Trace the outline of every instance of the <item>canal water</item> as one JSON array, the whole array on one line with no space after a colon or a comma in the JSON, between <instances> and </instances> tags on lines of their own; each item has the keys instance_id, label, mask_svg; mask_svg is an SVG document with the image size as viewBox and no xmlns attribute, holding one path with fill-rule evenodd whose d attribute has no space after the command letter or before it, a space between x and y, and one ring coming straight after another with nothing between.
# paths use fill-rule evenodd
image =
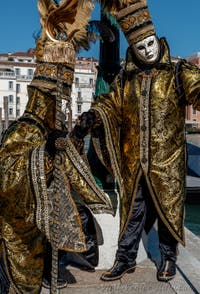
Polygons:
<instances>
[{"instance_id":1,"label":"canal water","mask_svg":"<svg viewBox=\"0 0 200 294\"><path fill-rule=\"evenodd\" d=\"M194 204L186 204L185 209L185 226L192 232L196 235L200 237L200 205Z\"/></svg>"},{"instance_id":2,"label":"canal water","mask_svg":"<svg viewBox=\"0 0 200 294\"><path fill-rule=\"evenodd\" d=\"M188 134L186 137L188 145L188 167L190 168L190 172L192 170L194 171L194 175L198 178L200 178L200 134ZM200 236L200 191L198 196L198 194L195 196L199 197L199 199L198 204L186 204L185 209L186 214L185 217L185 226L190 230L196 235Z\"/></svg>"}]
</instances>

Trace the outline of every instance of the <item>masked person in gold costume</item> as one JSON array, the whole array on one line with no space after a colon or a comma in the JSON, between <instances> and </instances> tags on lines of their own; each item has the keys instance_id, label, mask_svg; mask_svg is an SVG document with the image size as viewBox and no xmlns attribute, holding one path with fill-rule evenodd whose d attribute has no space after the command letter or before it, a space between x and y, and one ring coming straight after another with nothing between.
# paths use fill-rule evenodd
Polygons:
<instances>
[{"instance_id":1,"label":"masked person in gold costume","mask_svg":"<svg viewBox=\"0 0 200 294\"><path fill-rule=\"evenodd\" d=\"M118 1L101 1L104 9L108 9L111 14L115 16L127 39L130 46L127 51L125 70L116 78L110 89L110 93L101 95L93 104L89 112L82 114L79 125L75 126L72 134L80 139L86 132L90 131L97 154L101 161L115 177L117 181L121 198L120 209L120 231L118 249L113 267L102 275L101 279L105 281L112 281L120 278L127 273L135 270L137 253L143 229L148 232L157 218L158 222L159 247L161 254L161 262L157 272L157 278L161 281L167 281L173 278L176 273L177 247L178 243L185 244L184 233L184 211L186 158L185 135L185 107L188 103L200 111L200 70L195 66L183 60L177 64L171 62L169 49L165 38L157 38L145 0L135 0L125 1Z\"/></svg>"},{"instance_id":2,"label":"masked person in gold costume","mask_svg":"<svg viewBox=\"0 0 200 294\"><path fill-rule=\"evenodd\" d=\"M86 25L93 7L93 1L61 1L59 5L56 1L44 0L38 0L42 30L42 34L38 39L36 48L37 66L32 83L28 88L29 100L23 116L6 130L1 143L0 154L0 191L1 253L9 280L15 293L40 293L42 281L46 245L47 239L53 248L53 273L56 273L52 278L53 289L51 293L56 293L57 282L57 255L58 249L76 252L84 252L86 248L86 242L81 223L81 219L71 193L73 189L83 201L87 198L87 204L96 211L111 210L111 203L96 185L90 172L81 156L83 146L79 146L79 154L73 146L73 140L68 137L63 140L67 132L63 119L62 107L63 103L69 104L75 63L75 55L81 46L85 48Z\"/></svg>"}]
</instances>

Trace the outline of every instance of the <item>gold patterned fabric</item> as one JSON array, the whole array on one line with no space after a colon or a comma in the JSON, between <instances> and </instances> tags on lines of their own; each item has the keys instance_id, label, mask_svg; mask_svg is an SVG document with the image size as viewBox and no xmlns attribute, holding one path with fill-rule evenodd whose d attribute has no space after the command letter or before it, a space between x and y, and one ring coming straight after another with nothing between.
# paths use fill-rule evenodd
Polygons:
<instances>
[{"instance_id":1,"label":"gold patterned fabric","mask_svg":"<svg viewBox=\"0 0 200 294\"><path fill-rule=\"evenodd\" d=\"M88 175L88 168L84 166L85 175L76 171L74 158L68 158L67 151L56 155L53 163L47 157L44 146L51 131L56 129L62 132L65 128L64 113L62 113L62 102L66 102L64 106L69 107L75 62L75 56L80 48L89 48L88 39L86 29L94 5L93 0L84 0L60 1L38 0L38 9L40 16L41 34L36 43L36 56L38 64L33 80L29 89L29 100L24 115L9 127L3 138L0 150L0 215L2 248L8 276L16 293L40 293L43 270L43 261L46 239L50 241L53 248L52 274L51 293L57 293L57 264L58 248L67 250L84 251L86 246L79 215L74 202L71 196L70 189L78 190L86 199L88 192L90 204L94 203L98 207L112 209L109 200L97 193L93 183ZM54 189L53 193L47 191L47 185L50 179L53 166L54 166ZM59 227L63 228L59 236ZM70 179L69 171L74 178ZM76 160L81 161L81 157Z\"/></svg>"},{"instance_id":2,"label":"gold patterned fabric","mask_svg":"<svg viewBox=\"0 0 200 294\"><path fill-rule=\"evenodd\" d=\"M59 180L59 191L57 191L60 199L59 206L55 201L55 191L54 187L55 181L54 179L48 189L46 184L44 152L44 145L39 146L33 150L31 157L31 180L33 184L34 192L36 199L36 211L35 209L37 227L43 232L51 244L54 244L54 227L55 225L59 227L59 234L57 242L57 251L58 249L70 251L82 252L86 250L85 238L82 230L81 221L79 214L71 193L71 189L76 192L88 207L97 213L101 213L105 212L112 213L112 206L110 200L97 185L87 165L77 151L69 138L66 139L66 150L61 151L59 152L56 160L59 160L58 171L60 175ZM55 214L59 216L59 223L55 223Z\"/></svg>"},{"instance_id":3,"label":"gold patterned fabric","mask_svg":"<svg viewBox=\"0 0 200 294\"><path fill-rule=\"evenodd\" d=\"M64 250L82 252L86 250L85 238L82 229L80 217L73 199L71 195L71 188L78 193L83 200L96 212L108 211L112 213L112 208L109 198L104 195L96 185L91 175L88 167L74 147L69 138L66 144L66 151L61 152L57 159L60 158L59 171L61 175L61 179L59 192L61 201L61 207L55 207L54 200L56 196L52 191L52 184L47 190L47 181L53 166L52 161L45 155L44 145L51 130L55 129L55 97L41 87L38 89L33 86L29 86L29 100L24 114L18 121L14 122L4 134L0 150L0 208L1 236L4 259L8 276L16 293L40 293L43 270L43 257L47 238L51 242L54 237L52 233L55 225L55 213L59 211L60 219L59 227L62 228L59 237L59 248Z\"/></svg>"},{"instance_id":4,"label":"gold patterned fabric","mask_svg":"<svg viewBox=\"0 0 200 294\"><path fill-rule=\"evenodd\" d=\"M185 243L184 236L184 223L185 177L185 139L185 105L181 102L181 98L176 90L176 84L175 77L176 65L170 62L168 48L165 39L161 39L162 57L159 63L153 68L147 70L143 70L137 66L129 48L127 56L126 70L122 76L118 76L111 87L111 92L107 95L103 95L99 97L92 107L101 117L104 126L105 138L105 142L101 143L101 138L94 138L94 144L100 159L108 168L112 167L112 171L118 181L121 192L121 224L120 237L121 237L128 223L132 211L140 177L144 174L152 198L158 213L160 217L169 230L176 239L183 244ZM180 78L184 90L186 102L193 105L196 109L200 109L200 71L197 67L186 62L184 62L181 67Z\"/></svg>"},{"instance_id":5,"label":"gold patterned fabric","mask_svg":"<svg viewBox=\"0 0 200 294\"><path fill-rule=\"evenodd\" d=\"M44 236L39 230L35 224L34 216L35 212L35 201L30 184L30 152L40 144L44 143L48 133L53 125L48 123L53 120L55 104L54 100L43 94L42 91L30 89L29 94L29 102L26 110L24 116L10 126L3 138L0 150L0 197L2 225L2 238L4 245L4 254L7 271L16 293L40 293L41 280L43 269L43 255L45 247L45 241Z\"/></svg>"}]
</instances>

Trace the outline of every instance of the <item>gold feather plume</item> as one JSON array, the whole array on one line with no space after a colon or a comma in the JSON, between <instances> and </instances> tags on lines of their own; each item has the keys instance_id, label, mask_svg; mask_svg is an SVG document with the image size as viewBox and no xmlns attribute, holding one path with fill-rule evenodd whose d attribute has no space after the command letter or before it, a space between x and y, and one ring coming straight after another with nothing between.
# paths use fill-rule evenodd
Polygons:
<instances>
[{"instance_id":1,"label":"gold feather plume","mask_svg":"<svg viewBox=\"0 0 200 294\"><path fill-rule=\"evenodd\" d=\"M53 0L38 0L38 10L40 14L40 21L42 29L42 34L41 38L43 41L50 40L54 42L61 41L65 41L72 44L77 52L82 46L85 50L89 48L87 38L87 30L86 28L90 19L92 11L94 7L94 0L63 0L58 4Z\"/></svg>"},{"instance_id":2,"label":"gold feather plume","mask_svg":"<svg viewBox=\"0 0 200 294\"><path fill-rule=\"evenodd\" d=\"M46 36L46 32L45 27L46 27L46 23L49 13L54 10L56 9L56 3L52 0L46 0L40 1L38 0L38 9L40 16L40 23L42 30L41 40L42 38L43 40Z\"/></svg>"},{"instance_id":3,"label":"gold feather plume","mask_svg":"<svg viewBox=\"0 0 200 294\"><path fill-rule=\"evenodd\" d=\"M66 24L71 25L74 23L77 12L78 2L77 0L73 0L69 1L69 0L68 1L60 3L60 5L55 9L51 12L49 14L46 23L46 31L48 35L52 40L56 42L56 39L64 38L64 36L67 41L69 41L76 31L77 30L75 30L69 34L69 32L67 29ZM59 36L60 33L60 38Z\"/></svg>"}]
</instances>

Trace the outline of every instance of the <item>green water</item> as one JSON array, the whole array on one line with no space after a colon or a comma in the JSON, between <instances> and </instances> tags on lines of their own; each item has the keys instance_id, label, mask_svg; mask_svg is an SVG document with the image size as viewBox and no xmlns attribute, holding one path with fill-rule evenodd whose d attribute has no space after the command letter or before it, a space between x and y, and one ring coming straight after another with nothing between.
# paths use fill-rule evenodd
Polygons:
<instances>
[{"instance_id":1,"label":"green water","mask_svg":"<svg viewBox=\"0 0 200 294\"><path fill-rule=\"evenodd\" d=\"M185 222L185 226L196 235L198 235L200 238L200 205L192 204L186 204L186 211Z\"/></svg>"}]
</instances>

